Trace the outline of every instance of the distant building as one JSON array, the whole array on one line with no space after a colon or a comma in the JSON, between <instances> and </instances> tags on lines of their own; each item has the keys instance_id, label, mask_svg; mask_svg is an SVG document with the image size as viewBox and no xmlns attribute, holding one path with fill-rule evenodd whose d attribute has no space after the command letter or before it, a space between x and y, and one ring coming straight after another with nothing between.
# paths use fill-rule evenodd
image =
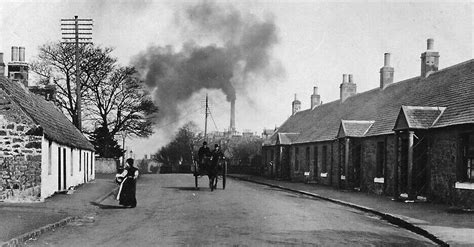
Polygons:
<instances>
[{"instance_id":1,"label":"distant building","mask_svg":"<svg viewBox=\"0 0 474 247\"><path fill-rule=\"evenodd\" d=\"M433 40L429 38L427 50L421 54L421 71L420 76L394 83L394 68L390 66L390 54L386 53L384 65L380 70L380 86L367 92L357 93L357 86L352 75L344 75L340 88L340 99L326 104L319 104L320 97L315 89L311 98L311 109L301 110L299 101L295 98L292 104L292 114L262 147L264 164L273 164L267 171L267 175L294 180L305 180L304 172L309 172L310 179L318 183L346 189L354 189L401 198L417 199L422 197L441 202L474 206L474 59L438 71L439 53L433 49Z\"/></svg>"}]
</instances>

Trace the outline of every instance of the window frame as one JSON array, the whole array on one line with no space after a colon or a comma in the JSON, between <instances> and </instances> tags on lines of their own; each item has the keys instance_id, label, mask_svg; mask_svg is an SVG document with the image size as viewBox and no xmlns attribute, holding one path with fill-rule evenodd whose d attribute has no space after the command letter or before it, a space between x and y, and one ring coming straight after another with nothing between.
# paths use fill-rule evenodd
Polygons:
<instances>
[{"instance_id":1,"label":"window frame","mask_svg":"<svg viewBox=\"0 0 474 247\"><path fill-rule=\"evenodd\" d=\"M461 178L460 180L464 182L474 183L474 132L467 132L462 135L462 155Z\"/></svg>"},{"instance_id":2,"label":"window frame","mask_svg":"<svg viewBox=\"0 0 474 247\"><path fill-rule=\"evenodd\" d=\"M295 149L295 171L299 171L299 147L296 146Z\"/></svg>"},{"instance_id":3,"label":"window frame","mask_svg":"<svg viewBox=\"0 0 474 247\"><path fill-rule=\"evenodd\" d=\"M327 156L329 156L327 154L328 150L327 145L324 145L322 148L322 164L321 171L322 169L321 173L327 173L327 164L328 166L327 162L328 158Z\"/></svg>"},{"instance_id":4,"label":"window frame","mask_svg":"<svg viewBox=\"0 0 474 247\"><path fill-rule=\"evenodd\" d=\"M375 177L378 178L384 178L385 176L385 161L386 163L385 154L386 150L385 149L385 142L383 141L378 141L376 144L376 168Z\"/></svg>"}]
</instances>

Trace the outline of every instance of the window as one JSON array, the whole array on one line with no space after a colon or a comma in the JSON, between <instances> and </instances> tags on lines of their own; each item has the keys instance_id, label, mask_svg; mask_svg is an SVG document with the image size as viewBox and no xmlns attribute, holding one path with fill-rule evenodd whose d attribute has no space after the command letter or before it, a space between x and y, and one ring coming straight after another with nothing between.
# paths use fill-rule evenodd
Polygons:
<instances>
[{"instance_id":1,"label":"window","mask_svg":"<svg viewBox=\"0 0 474 247\"><path fill-rule=\"evenodd\" d=\"M385 159L385 151L384 142L379 142L377 143L376 152L376 177L380 178L383 177L384 177Z\"/></svg>"},{"instance_id":2,"label":"window","mask_svg":"<svg viewBox=\"0 0 474 247\"><path fill-rule=\"evenodd\" d=\"M306 150L306 171L309 171L310 163L310 147L307 147Z\"/></svg>"},{"instance_id":3,"label":"window","mask_svg":"<svg viewBox=\"0 0 474 247\"><path fill-rule=\"evenodd\" d=\"M318 147L316 146L314 146L314 158L313 156L314 160L313 158L314 172L315 176L317 176L318 172Z\"/></svg>"},{"instance_id":4,"label":"window","mask_svg":"<svg viewBox=\"0 0 474 247\"><path fill-rule=\"evenodd\" d=\"M93 173L93 168L94 170L93 166L94 162L93 164L93 157L94 159L93 154L94 153L90 152L90 169L91 167L90 171L90 175L94 174Z\"/></svg>"},{"instance_id":5,"label":"window","mask_svg":"<svg viewBox=\"0 0 474 247\"><path fill-rule=\"evenodd\" d=\"M79 150L79 166L78 164L79 168L79 171L81 171L82 161L82 150Z\"/></svg>"},{"instance_id":6,"label":"window","mask_svg":"<svg viewBox=\"0 0 474 247\"><path fill-rule=\"evenodd\" d=\"M48 146L48 175L51 175L52 173L52 141L49 141Z\"/></svg>"},{"instance_id":7,"label":"window","mask_svg":"<svg viewBox=\"0 0 474 247\"><path fill-rule=\"evenodd\" d=\"M323 146L322 149L322 173L327 173L327 146Z\"/></svg>"},{"instance_id":8,"label":"window","mask_svg":"<svg viewBox=\"0 0 474 247\"><path fill-rule=\"evenodd\" d=\"M474 181L474 133L470 133L470 134L465 135L463 139L463 168L461 172L462 176L462 180L473 181Z\"/></svg>"},{"instance_id":9,"label":"window","mask_svg":"<svg viewBox=\"0 0 474 247\"><path fill-rule=\"evenodd\" d=\"M299 156L299 148L297 147L295 147L295 171L298 171L299 169L298 154Z\"/></svg>"},{"instance_id":10,"label":"window","mask_svg":"<svg viewBox=\"0 0 474 247\"><path fill-rule=\"evenodd\" d=\"M58 171L58 190L61 190L62 186L61 188L61 147L58 147L58 155L57 159Z\"/></svg>"}]
</instances>

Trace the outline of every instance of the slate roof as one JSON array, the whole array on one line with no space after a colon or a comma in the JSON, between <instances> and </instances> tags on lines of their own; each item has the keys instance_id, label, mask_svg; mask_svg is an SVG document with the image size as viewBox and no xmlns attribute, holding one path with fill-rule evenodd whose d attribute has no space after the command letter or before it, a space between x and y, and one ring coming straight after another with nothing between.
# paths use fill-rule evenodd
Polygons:
<instances>
[{"instance_id":1,"label":"slate roof","mask_svg":"<svg viewBox=\"0 0 474 247\"><path fill-rule=\"evenodd\" d=\"M318 106L313 109L309 109L298 112L287 119L277 131L277 133L301 133L292 143L303 143L332 140L337 136L341 119L348 120L373 120L373 124L364 136L372 136L392 133L399 112L402 106L447 107L442 115L430 128L436 128L469 123L474 123L474 59L434 72L428 78L417 77L391 84L384 89L378 88L357 94L348 98L343 102L338 100Z\"/></svg>"},{"instance_id":2,"label":"slate roof","mask_svg":"<svg viewBox=\"0 0 474 247\"><path fill-rule=\"evenodd\" d=\"M278 133L278 136L277 143L283 145L288 145L294 142L298 138L299 134L297 133Z\"/></svg>"},{"instance_id":3,"label":"slate roof","mask_svg":"<svg viewBox=\"0 0 474 247\"><path fill-rule=\"evenodd\" d=\"M26 114L38 125L42 127L44 135L48 139L64 145L93 151L94 147L80 131L73 125L71 121L51 103L32 93L18 83L10 81L5 76L0 76L0 88L4 90L9 95L13 101L17 103Z\"/></svg>"},{"instance_id":4,"label":"slate roof","mask_svg":"<svg viewBox=\"0 0 474 247\"><path fill-rule=\"evenodd\" d=\"M373 125L374 121L370 121L350 120L341 120L341 125L340 123L339 131L337 136L338 138L347 137L363 137L368 131L372 125Z\"/></svg>"},{"instance_id":5,"label":"slate roof","mask_svg":"<svg viewBox=\"0 0 474 247\"><path fill-rule=\"evenodd\" d=\"M446 108L444 107L431 107L409 106L402 106L401 110L396 123L394 129L426 129L430 128L435 125L437 121L442 115Z\"/></svg>"}]
</instances>

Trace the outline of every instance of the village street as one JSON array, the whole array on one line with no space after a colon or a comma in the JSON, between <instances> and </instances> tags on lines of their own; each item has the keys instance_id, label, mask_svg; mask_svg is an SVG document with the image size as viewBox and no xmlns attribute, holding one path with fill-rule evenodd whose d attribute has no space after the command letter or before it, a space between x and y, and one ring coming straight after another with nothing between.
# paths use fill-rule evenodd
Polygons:
<instances>
[{"instance_id":1,"label":"village street","mask_svg":"<svg viewBox=\"0 0 474 247\"><path fill-rule=\"evenodd\" d=\"M157 246L184 245L248 245L252 246L271 245L346 245L355 246L359 245L392 246L433 246L432 242L422 237L372 216L350 208L256 184L236 180L228 179L226 189L222 191L222 185L219 180L218 190L211 192L207 186L207 177L199 179L201 190L194 190L194 177L188 174L143 175L138 182L137 191L138 207L133 209L119 209L112 196L101 202L98 209L84 218L42 235L36 240L26 242L27 246Z\"/></svg>"}]
</instances>

